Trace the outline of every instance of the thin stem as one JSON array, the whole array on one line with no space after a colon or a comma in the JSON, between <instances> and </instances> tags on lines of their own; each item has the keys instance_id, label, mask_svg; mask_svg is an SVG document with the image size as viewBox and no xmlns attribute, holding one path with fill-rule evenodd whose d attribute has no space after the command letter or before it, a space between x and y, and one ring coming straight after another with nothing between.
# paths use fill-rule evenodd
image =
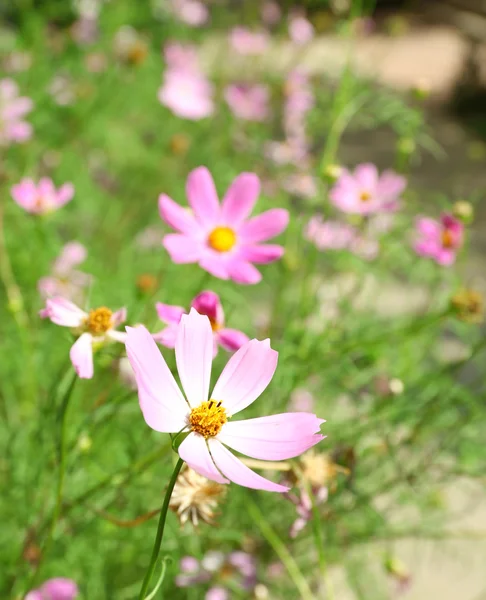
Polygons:
<instances>
[{"instance_id":1,"label":"thin stem","mask_svg":"<svg viewBox=\"0 0 486 600\"><path fill-rule=\"evenodd\" d=\"M75 384L78 378L77 374L73 373L71 381L63 397L59 412L58 418L60 422L59 443L58 449L59 461L59 466L55 506L47 536L43 549L41 553L41 557L33 574L28 589L34 588L42 562L42 558L48 554L52 542L54 531L62 511L63 496L66 465L66 445L65 441L66 433L66 417L69 404Z\"/></svg>"},{"instance_id":2,"label":"thin stem","mask_svg":"<svg viewBox=\"0 0 486 600\"><path fill-rule=\"evenodd\" d=\"M302 600L314 600L314 596L305 578L299 568L293 557L263 515L255 502L251 499L248 500L248 510L251 516L265 538L272 547L286 569L299 592Z\"/></svg>"},{"instance_id":3,"label":"thin stem","mask_svg":"<svg viewBox=\"0 0 486 600\"><path fill-rule=\"evenodd\" d=\"M173 489L180 471L184 462L181 458L179 458L173 472L167 488L160 514L157 531L155 539L151 558L142 586L139 596L139 600L145 600L150 582L152 578L160 551L169 504Z\"/></svg>"}]
</instances>

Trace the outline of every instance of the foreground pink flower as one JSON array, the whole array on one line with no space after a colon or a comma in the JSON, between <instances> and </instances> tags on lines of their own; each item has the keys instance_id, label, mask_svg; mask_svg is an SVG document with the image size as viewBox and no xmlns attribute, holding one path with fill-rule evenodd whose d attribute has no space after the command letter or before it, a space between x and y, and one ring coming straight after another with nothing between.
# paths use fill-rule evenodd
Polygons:
<instances>
[{"instance_id":1,"label":"foreground pink flower","mask_svg":"<svg viewBox=\"0 0 486 600\"><path fill-rule=\"evenodd\" d=\"M74 186L70 183L65 183L57 190L50 178L41 178L37 185L32 179L23 179L20 183L13 186L11 190L11 194L16 203L29 213L40 215L46 214L54 211L60 208L69 202L74 197Z\"/></svg>"},{"instance_id":2,"label":"foreground pink flower","mask_svg":"<svg viewBox=\"0 0 486 600\"><path fill-rule=\"evenodd\" d=\"M207 478L222 484L232 482L249 488L280 492L289 491L287 487L271 482L252 471L230 452L227 447L256 459L267 460L283 460L297 456L323 439L319 432L322 420L309 413L289 413L237 421L232 420L233 416L253 403L268 386L276 369L278 353L271 349L269 341L250 340L232 356L216 383L213 392L209 395L213 347L213 332L208 318L191 309L190 315L182 315L178 330L175 349L177 367L185 396L181 392L149 332L143 327L127 328L127 354L136 375L140 405L146 423L155 431L171 433L189 432L178 448L179 455L193 470Z\"/></svg>"},{"instance_id":3,"label":"foreground pink flower","mask_svg":"<svg viewBox=\"0 0 486 600\"><path fill-rule=\"evenodd\" d=\"M268 46L269 41L269 37L267 33L263 31L257 32L253 32L245 27L237 26L232 29L229 35L230 44L237 53L243 55L258 55L264 53Z\"/></svg>"},{"instance_id":4,"label":"foreground pink flower","mask_svg":"<svg viewBox=\"0 0 486 600\"><path fill-rule=\"evenodd\" d=\"M406 179L390 170L385 172L380 176L375 165L367 163L358 165L352 174L345 168L329 194L331 200L335 206L344 212L365 215L369 215L375 213L396 211L399 207L400 196L406 186Z\"/></svg>"},{"instance_id":5,"label":"foreground pink flower","mask_svg":"<svg viewBox=\"0 0 486 600\"><path fill-rule=\"evenodd\" d=\"M22 119L33 109L33 103L30 98L19 96L18 85L11 79L2 79L0 82L0 146L6 146L12 143L20 143L29 139L32 135L32 126Z\"/></svg>"},{"instance_id":6,"label":"foreground pink flower","mask_svg":"<svg viewBox=\"0 0 486 600\"><path fill-rule=\"evenodd\" d=\"M463 244L464 232L464 227L463 223L450 214L447 213L442 215L439 221L429 218L423 217L418 219L416 226L418 234L418 239L415 243L414 248L419 255L431 258L441 265L446 266L452 265L455 261L457 253Z\"/></svg>"},{"instance_id":7,"label":"foreground pink flower","mask_svg":"<svg viewBox=\"0 0 486 600\"><path fill-rule=\"evenodd\" d=\"M73 301L81 300L83 290L90 284L92 277L88 274L77 270L76 267L86 260L87 254L86 248L78 242L69 242L63 248L60 254L53 264L51 275L41 278L38 283L38 288L42 297L47 298L55 296L60 296Z\"/></svg>"},{"instance_id":8,"label":"foreground pink flower","mask_svg":"<svg viewBox=\"0 0 486 600\"><path fill-rule=\"evenodd\" d=\"M46 301L46 307L39 312L41 318L49 318L54 324L74 329L79 336L70 351L70 359L77 373L80 378L89 379L93 377L93 348L112 341L124 342L126 338L126 333L114 330L126 320L126 309L122 308L114 313L106 307L101 307L91 310L87 313L65 298L55 297Z\"/></svg>"},{"instance_id":9,"label":"foreground pink flower","mask_svg":"<svg viewBox=\"0 0 486 600\"><path fill-rule=\"evenodd\" d=\"M206 315L209 319L213 333L214 346L213 351L213 357L218 353L218 345L228 351L233 352L249 341L248 336L242 332L234 329L226 328L223 309L218 295L211 291L203 291L194 298L191 305L199 314ZM182 315L187 313L182 307L158 303L156 307L159 318L168 326L159 333L152 335L156 341L169 348L174 348L176 341L178 328Z\"/></svg>"},{"instance_id":10,"label":"foreground pink flower","mask_svg":"<svg viewBox=\"0 0 486 600\"><path fill-rule=\"evenodd\" d=\"M263 121L268 117L269 111L269 90L267 86L263 85L232 84L225 87L224 95L226 102L235 116L240 119L252 121Z\"/></svg>"},{"instance_id":11,"label":"foreground pink flower","mask_svg":"<svg viewBox=\"0 0 486 600\"><path fill-rule=\"evenodd\" d=\"M37 589L30 591L26 596L24 600L74 600L79 596L79 591L76 583L72 580L64 578L54 578L48 580Z\"/></svg>"},{"instance_id":12,"label":"foreground pink flower","mask_svg":"<svg viewBox=\"0 0 486 600\"><path fill-rule=\"evenodd\" d=\"M193 213L188 212L163 193L159 198L159 209L161 218L180 233L165 235L163 244L176 264L196 263L214 276L225 280L230 279L241 284L255 284L261 280L261 274L251 263L264 264L275 261L283 255L284 249L278 245L267 245L262 243L282 233L287 226L289 218L288 212L284 209L271 209L255 217L248 219L258 197L260 189L260 180L254 173L242 173L233 182L227 191L220 206L213 179L207 168L199 167L189 174L186 186L186 193Z\"/></svg>"}]
</instances>

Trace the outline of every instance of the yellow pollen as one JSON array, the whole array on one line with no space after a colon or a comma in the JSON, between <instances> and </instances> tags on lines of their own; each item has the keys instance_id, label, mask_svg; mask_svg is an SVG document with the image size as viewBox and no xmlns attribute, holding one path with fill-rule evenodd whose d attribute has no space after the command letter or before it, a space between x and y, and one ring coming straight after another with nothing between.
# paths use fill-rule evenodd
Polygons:
<instances>
[{"instance_id":1,"label":"yellow pollen","mask_svg":"<svg viewBox=\"0 0 486 600\"><path fill-rule=\"evenodd\" d=\"M450 248L454 246L454 237L450 230L448 229L444 229L442 233L442 244L444 248Z\"/></svg>"},{"instance_id":2,"label":"yellow pollen","mask_svg":"<svg viewBox=\"0 0 486 600\"><path fill-rule=\"evenodd\" d=\"M219 252L226 252L230 250L235 245L236 241L236 236L235 232L231 229L227 227L221 226L223 227L216 227L210 234L208 238L208 243L210 247Z\"/></svg>"},{"instance_id":3,"label":"yellow pollen","mask_svg":"<svg viewBox=\"0 0 486 600\"><path fill-rule=\"evenodd\" d=\"M192 410L189 416L189 423L193 431L201 435L206 439L217 435L220 431L222 427L227 421L228 417L221 401L211 400L199 404L200 405Z\"/></svg>"},{"instance_id":4,"label":"yellow pollen","mask_svg":"<svg viewBox=\"0 0 486 600\"><path fill-rule=\"evenodd\" d=\"M370 199L371 201L372 196L368 191L362 191L359 195L359 199L363 202L368 202Z\"/></svg>"},{"instance_id":5,"label":"yellow pollen","mask_svg":"<svg viewBox=\"0 0 486 600\"><path fill-rule=\"evenodd\" d=\"M91 310L88 317L86 318L85 325L88 331L93 334L100 334L106 332L113 327L112 314L113 314L111 310L105 307L101 307L99 308Z\"/></svg>"}]
</instances>

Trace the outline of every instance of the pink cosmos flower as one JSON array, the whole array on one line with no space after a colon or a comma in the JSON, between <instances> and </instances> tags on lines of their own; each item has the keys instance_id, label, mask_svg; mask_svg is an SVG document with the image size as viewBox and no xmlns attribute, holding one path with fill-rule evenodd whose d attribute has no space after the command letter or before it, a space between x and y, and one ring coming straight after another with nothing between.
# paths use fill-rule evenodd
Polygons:
<instances>
[{"instance_id":1,"label":"pink cosmos flower","mask_svg":"<svg viewBox=\"0 0 486 600\"><path fill-rule=\"evenodd\" d=\"M19 92L17 84L11 79L0 79L0 146L6 146L12 143L20 143L29 139L32 135L32 126L22 119L33 109L33 103L30 98L18 96Z\"/></svg>"},{"instance_id":2,"label":"pink cosmos flower","mask_svg":"<svg viewBox=\"0 0 486 600\"><path fill-rule=\"evenodd\" d=\"M298 45L303 45L308 43L314 38L314 28L310 21L303 16L298 14L290 15L288 26L289 36L294 43Z\"/></svg>"},{"instance_id":3,"label":"pink cosmos flower","mask_svg":"<svg viewBox=\"0 0 486 600\"><path fill-rule=\"evenodd\" d=\"M416 226L419 237L414 246L415 250L419 255L431 258L441 265L446 266L452 265L455 261L457 253L463 243L464 233L464 227L463 223L450 214L447 213L442 215L439 221L426 217L422 217L417 220Z\"/></svg>"},{"instance_id":4,"label":"pink cosmos flower","mask_svg":"<svg viewBox=\"0 0 486 600\"><path fill-rule=\"evenodd\" d=\"M165 61L169 69L195 71L199 71L199 66L196 46L188 44L184 44L177 42L169 42L164 47L163 52Z\"/></svg>"},{"instance_id":5,"label":"pink cosmos flower","mask_svg":"<svg viewBox=\"0 0 486 600\"><path fill-rule=\"evenodd\" d=\"M72 580L64 578L54 578L48 580L37 589L28 592L24 600L74 600L79 596L79 591L76 583Z\"/></svg>"},{"instance_id":6,"label":"pink cosmos flower","mask_svg":"<svg viewBox=\"0 0 486 600\"><path fill-rule=\"evenodd\" d=\"M289 413L238 421L233 419L234 415L253 403L268 386L276 369L278 353L271 349L269 341L251 340L237 351L230 359L216 383L213 392L209 395L213 347L213 334L208 317L199 314L192 308L190 314L181 317L176 340L175 353L178 372L185 394L182 394L150 333L142 326L135 328L127 327L127 354L137 379L140 406L146 423L155 431L171 433L189 432L178 448L179 455L194 471L207 478L222 484L232 482L254 489L283 492L290 489L266 479L254 472L228 450L227 446L252 458L264 460L282 460L297 456L323 439L319 432L322 420L309 413Z\"/></svg>"},{"instance_id":7,"label":"pink cosmos flower","mask_svg":"<svg viewBox=\"0 0 486 600\"><path fill-rule=\"evenodd\" d=\"M230 279L241 284L255 284L261 280L261 274L251 263L264 264L275 261L283 255L284 249L280 246L261 243L282 233L287 226L289 218L288 212L284 209L271 209L255 217L247 219L259 195L260 181L254 173L242 173L233 182L227 191L220 206L212 177L207 168L199 167L189 174L186 186L186 193L193 212L188 212L163 193L159 198L159 211L162 218L179 233L166 235L162 243L176 264L195 263L216 277L226 280Z\"/></svg>"},{"instance_id":8,"label":"pink cosmos flower","mask_svg":"<svg viewBox=\"0 0 486 600\"><path fill-rule=\"evenodd\" d=\"M158 93L158 98L161 103L172 111L177 116L190 120L199 120L208 117L214 112L213 93L213 86L202 73L184 70L174 69L170 69L165 72L163 84Z\"/></svg>"},{"instance_id":9,"label":"pink cosmos flower","mask_svg":"<svg viewBox=\"0 0 486 600\"><path fill-rule=\"evenodd\" d=\"M19 183L11 188L11 194L15 202L25 210L32 214L43 215L55 211L71 201L74 195L74 186L70 183L65 183L57 190L50 178L41 178L37 184L31 179L26 178Z\"/></svg>"},{"instance_id":10,"label":"pink cosmos flower","mask_svg":"<svg viewBox=\"0 0 486 600\"><path fill-rule=\"evenodd\" d=\"M199 314L206 315L209 319L213 333L214 344L213 345L213 358L218 353L218 345L230 352L234 352L250 340L248 336L242 332L234 329L225 328L224 312L218 295L211 291L203 291L194 298L191 305ZM178 328L182 315L186 313L182 307L169 305L161 303L157 303L156 308L159 318L168 326L159 333L152 335L156 341L169 348L174 348L176 341Z\"/></svg>"},{"instance_id":11,"label":"pink cosmos flower","mask_svg":"<svg viewBox=\"0 0 486 600\"><path fill-rule=\"evenodd\" d=\"M335 206L344 212L365 215L382 212L392 212L398 210L400 197L406 186L406 179L390 170L385 172L380 176L375 165L367 163L358 165L352 174L345 168L329 194L331 200Z\"/></svg>"},{"instance_id":12,"label":"pink cosmos flower","mask_svg":"<svg viewBox=\"0 0 486 600\"><path fill-rule=\"evenodd\" d=\"M179 20L192 27L199 27L207 23L209 16L209 11L206 5L196 0L172 0L172 9L175 15Z\"/></svg>"},{"instance_id":13,"label":"pink cosmos flower","mask_svg":"<svg viewBox=\"0 0 486 600\"><path fill-rule=\"evenodd\" d=\"M357 232L355 228L348 224L342 223L336 221L328 220L324 221L321 216L315 216L310 219L304 234L306 238L314 243L319 250L331 249L336 250L347 249L355 237Z\"/></svg>"},{"instance_id":14,"label":"pink cosmos flower","mask_svg":"<svg viewBox=\"0 0 486 600\"><path fill-rule=\"evenodd\" d=\"M231 596L229 590L221 584L228 584L230 579L233 587L249 592L255 587L257 574L255 560L250 554L240 551L232 552L226 555L218 551L208 551L201 561L191 556L184 556L180 562L180 573L176 578L176 586L181 587L191 587L198 584L211 582L211 586L204 596L204 600L229 600Z\"/></svg>"},{"instance_id":15,"label":"pink cosmos flower","mask_svg":"<svg viewBox=\"0 0 486 600\"><path fill-rule=\"evenodd\" d=\"M237 53L241 55L258 55L264 53L268 47L269 39L268 33L263 31L257 32L253 32L244 27L238 26L232 29L229 35L230 44Z\"/></svg>"},{"instance_id":16,"label":"pink cosmos flower","mask_svg":"<svg viewBox=\"0 0 486 600\"><path fill-rule=\"evenodd\" d=\"M226 102L235 116L240 119L252 121L263 121L268 117L269 111L269 90L267 86L263 85L232 84L225 87L224 95Z\"/></svg>"},{"instance_id":17,"label":"pink cosmos flower","mask_svg":"<svg viewBox=\"0 0 486 600\"><path fill-rule=\"evenodd\" d=\"M42 297L46 298L56 296L61 296L73 301L79 299L85 287L89 285L92 279L90 275L77 270L75 267L84 262L87 256L87 251L85 247L78 242L70 242L63 247L60 254L53 264L52 275L40 279L38 283L38 288Z\"/></svg>"},{"instance_id":18,"label":"pink cosmos flower","mask_svg":"<svg viewBox=\"0 0 486 600\"><path fill-rule=\"evenodd\" d=\"M114 329L126 320L126 309L122 308L114 313L106 307L101 307L91 310L87 313L65 298L55 297L46 301L46 307L39 312L40 318L48 318L55 324L73 329L80 334L70 351L70 358L74 368L80 378L89 379L93 377L93 348L111 341L125 342L126 333Z\"/></svg>"}]
</instances>

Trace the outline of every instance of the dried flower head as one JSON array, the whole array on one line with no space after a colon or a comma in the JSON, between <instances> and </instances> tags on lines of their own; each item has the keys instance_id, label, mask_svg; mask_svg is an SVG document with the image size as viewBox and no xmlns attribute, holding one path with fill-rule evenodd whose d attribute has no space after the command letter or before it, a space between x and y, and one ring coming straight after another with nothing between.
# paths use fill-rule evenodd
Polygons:
<instances>
[{"instance_id":1,"label":"dried flower head","mask_svg":"<svg viewBox=\"0 0 486 600\"><path fill-rule=\"evenodd\" d=\"M225 486L212 481L200 475L190 468L185 468L181 473L178 478L172 494L169 506L177 515L182 526L190 520L195 527L202 521L209 524L214 524L215 511L226 494L226 490Z\"/></svg>"},{"instance_id":2,"label":"dried flower head","mask_svg":"<svg viewBox=\"0 0 486 600\"><path fill-rule=\"evenodd\" d=\"M479 323L483 321L484 317L484 299L480 292L470 289L463 289L456 293L451 300L451 305L458 319L470 323Z\"/></svg>"},{"instance_id":3,"label":"dried flower head","mask_svg":"<svg viewBox=\"0 0 486 600\"><path fill-rule=\"evenodd\" d=\"M338 472L343 471L343 468L336 464L328 454L320 453L310 450L299 458L297 470L297 480L303 483L307 483L313 488L320 488L324 486L329 486L336 478Z\"/></svg>"}]
</instances>

